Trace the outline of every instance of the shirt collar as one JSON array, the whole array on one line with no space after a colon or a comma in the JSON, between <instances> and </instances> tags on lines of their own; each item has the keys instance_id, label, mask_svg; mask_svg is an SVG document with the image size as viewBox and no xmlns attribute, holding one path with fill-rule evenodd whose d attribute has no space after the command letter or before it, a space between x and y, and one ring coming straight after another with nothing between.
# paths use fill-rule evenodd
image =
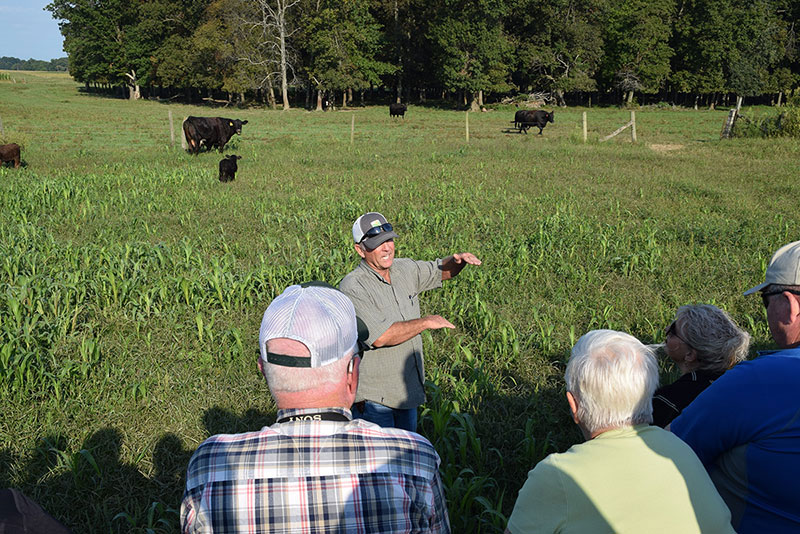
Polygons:
<instances>
[{"instance_id":1,"label":"shirt collar","mask_svg":"<svg viewBox=\"0 0 800 534\"><path fill-rule=\"evenodd\" d=\"M382 282L388 285L388 282L379 274L362 258L359 267L363 269ZM394 266L394 262L389 268L389 272L391 273Z\"/></svg>"}]
</instances>

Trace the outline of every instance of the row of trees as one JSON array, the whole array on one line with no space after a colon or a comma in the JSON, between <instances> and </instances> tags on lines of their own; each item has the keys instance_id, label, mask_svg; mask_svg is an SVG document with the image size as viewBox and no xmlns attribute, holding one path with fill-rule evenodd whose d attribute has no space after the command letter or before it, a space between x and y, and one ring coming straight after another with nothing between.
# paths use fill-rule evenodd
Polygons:
<instances>
[{"instance_id":1,"label":"row of trees","mask_svg":"<svg viewBox=\"0 0 800 534\"><path fill-rule=\"evenodd\" d=\"M55 0L46 7L60 23L71 74L80 82L128 86L131 99L141 96L141 86L205 91L209 97L220 90L235 95L256 94L276 107L278 90L284 110L290 108L290 88L316 91L318 108L325 92L340 91L346 101L354 92L377 87L390 88L398 101L448 93L479 107L485 94L504 95L514 91L543 91L565 106L565 95L580 92L614 92L630 102L636 93L689 93L714 100L724 92L747 96L774 92L779 99L800 81L800 64L796 40L800 0Z\"/></svg>"},{"instance_id":2,"label":"row of trees","mask_svg":"<svg viewBox=\"0 0 800 534\"><path fill-rule=\"evenodd\" d=\"M7 70L51 71L68 71L68 61L67 57L55 59L47 61L33 59L23 60L19 58L6 56L0 57L0 69Z\"/></svg>"}]
</instances>

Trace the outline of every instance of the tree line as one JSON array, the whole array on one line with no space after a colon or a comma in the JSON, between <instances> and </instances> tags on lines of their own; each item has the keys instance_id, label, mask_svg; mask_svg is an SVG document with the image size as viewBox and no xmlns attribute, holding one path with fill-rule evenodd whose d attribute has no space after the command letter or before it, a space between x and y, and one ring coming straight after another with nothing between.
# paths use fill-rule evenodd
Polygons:
<instances>
[{"instance_id":1,"label":"tree line","mask_svg":"<svg viewBox=\"0 0 800 534\"><path fill-rule=\"evenodd\" d=\"M33 59L23 60L19 58L7 56L2 56L0 59L0 69L7 70L49 71L68 71L68 57L54 59L47 61Z\"/></svg>"},{"instance_id":2,"label":"tree line","mask_svg":"<svg viewBox=\"0 0 800 534\"><path fill-rule=\"evenodd\" d=\"M365 92L380 91L393 101L416 101L445 97L476 108L488 100L516 93L540 92L560 105L577 96L591 93L616 102L632 102L638 96L712 105L731 94L741 97L769 94L779 103L800 83L800 62L796 36L800 0L55 0L46 7L59 22L72 77L88 86L126 87L130 99L148 95L213 99L220 94L242 102L251 97L287 109L302 98L320 108L324 99L335 95L338 102L349 103Z\"/></svg>"}]
</instances>

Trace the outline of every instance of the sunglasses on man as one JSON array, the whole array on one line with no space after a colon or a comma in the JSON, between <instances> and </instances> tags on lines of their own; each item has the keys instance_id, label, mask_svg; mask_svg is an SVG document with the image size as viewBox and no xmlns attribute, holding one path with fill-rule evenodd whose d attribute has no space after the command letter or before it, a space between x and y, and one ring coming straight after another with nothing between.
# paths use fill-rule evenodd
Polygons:
<instances>
[{"instance_id":1,"label":"sunglasses on man","mask_svg":"<svg viewBox=\"0 0 800 534\"><path fill-rule=\"evenodd\" d=\"M393 226L388 222L382 225L373 227L366 231L363 236L359 243L363 242L366 239L374 237L384 232L388 232L393 230Z\"/></svg>"}]
</instances>

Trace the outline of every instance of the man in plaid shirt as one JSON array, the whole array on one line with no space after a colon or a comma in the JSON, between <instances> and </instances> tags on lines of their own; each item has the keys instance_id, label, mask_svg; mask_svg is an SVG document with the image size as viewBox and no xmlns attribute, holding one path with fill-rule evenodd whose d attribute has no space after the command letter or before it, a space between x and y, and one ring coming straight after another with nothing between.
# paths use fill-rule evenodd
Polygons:
<instances>
[{"instance_id":1,"label":"man in plaid shirt","mask_svg":"<svg viewBox=\"0 0 800 534\"><path fill-rule=\"evenodd\" d=\"M450 527L438 468L439 458L431 443L418 434L394 428L383 428L361 419L352 420L349 408L355 399L360 361L357 321L353 305L345 295L323 283L290 286L270 304L263 317L260 333L261 356L258 363L278 407L277 423L253 433L213 436L201 444L190 461L181 512L182 533L228 532L235 533L450 533Z\"/></svg>"}]
</instances>

